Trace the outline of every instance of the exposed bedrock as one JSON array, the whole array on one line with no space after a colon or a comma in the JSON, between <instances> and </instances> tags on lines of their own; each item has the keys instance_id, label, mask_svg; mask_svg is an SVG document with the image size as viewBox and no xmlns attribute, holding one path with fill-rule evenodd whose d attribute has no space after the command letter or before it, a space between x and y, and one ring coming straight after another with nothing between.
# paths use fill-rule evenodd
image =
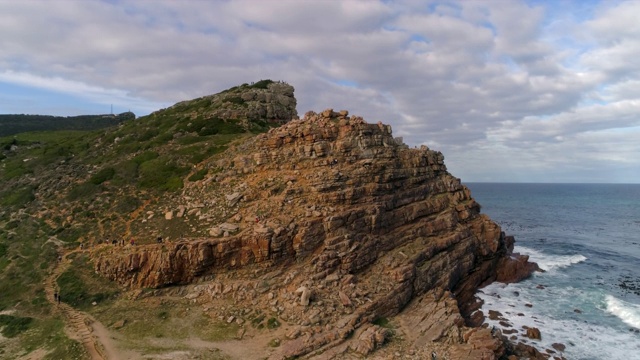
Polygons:
<instances>
[{"instance_id":1,"label":"exposed bedrock","mask_svg":"<svg viewBox=\"0 0 640 360\"><path fill-rule=\"evenodd\" d=\"M442 154L424 147L411 149L393 137L389 125L365 123L361 118L328 110L318 114L310 112L302 120L295 120L252 139L215 164L221 172L217 179L235 177L241 198L228 222L237 226L237 231L215 231L219 236L105 251L96 260L96 271L130 288L153 288L176 284L188 284L206 276L254 266L258 268L298 269L280 285L292 293L303 286L314 291L310 301L320 298L334 299L342 306L353 306L350 315L325 321L333 325L321 332L284 343L280 350L285 357L301 356L317 349L340 349L336 344L349 343L352 350L366 355L386 340L386 332L370 325L376 318L401 316L408 311L420 315L413 343L444 341L456 345L450 351L486 359L500 357L505 350L487 329L467 329L464 318L473 310L474 294L481 285L494 281L517 281L531 274L535 267L527 258L512 254L513 238L504 235L499 226L484 215L466 187L446 170ZM360 304L350 304L358 296L368 299ZM275 186L265 186L265 179Z\"/></svg>"}]
</instances>

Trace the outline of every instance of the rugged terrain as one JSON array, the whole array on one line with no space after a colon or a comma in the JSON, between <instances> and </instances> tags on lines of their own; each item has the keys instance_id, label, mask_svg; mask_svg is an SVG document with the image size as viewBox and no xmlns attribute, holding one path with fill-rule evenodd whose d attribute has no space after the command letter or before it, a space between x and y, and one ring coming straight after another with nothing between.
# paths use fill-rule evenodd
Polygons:
<instances>
[{"instance_id":1,"label":"rugged terrain","mask_svg":"<svg viewBox=\"0 0 640 360\"><path fill-rule=\"evenodd\" d=\"M45 163L30 160L46 156L47 141L40 140L37 148L28 137L6 150L3 162L3 200L12 206L3 213L3 242L33 234L43 247L67 254L71 271L59 266L41 267L51 270L65 299L69 293L76 306L94 315L89 322L106 325L115 335L120 358L361 358L401 358L496 359L509 356L515 350L498 331L474 326L482 323L473 295L481 285L496 281L518 281L536 269L526 258L512 253L514 239L503 234L498 226L482 213L466 187L446 170L443 154L425 147L412 149L393 136L390 125L372 124L345 111L308 112L298 120L292 86L282 83L263 81L236 87L219 94L182 103L101 133L84 134L66 147L60 139L50 140L64 156ZM5 305L1 309L33 314L38 307ZM25 288L21 294L38 294L38 288ZM26 233L26 223L37 229ZM5 270L19 265L9 262Z\"/></svg>"}]
</instances>

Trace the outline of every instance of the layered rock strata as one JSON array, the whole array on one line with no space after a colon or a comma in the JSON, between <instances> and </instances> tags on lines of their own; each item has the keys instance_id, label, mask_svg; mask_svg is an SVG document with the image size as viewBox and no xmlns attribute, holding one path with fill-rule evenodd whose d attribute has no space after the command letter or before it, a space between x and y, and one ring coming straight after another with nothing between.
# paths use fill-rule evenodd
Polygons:
<instances>
[{"instance_id":1,"label":"layered rock strata","mask_svg":"<svg viewBox=\"0 0 640 360\"><path fill-rule=\"evenodd\" d=\"M270 288L273 295L263 306L272 308L279 318L301 326L322 325L312 331L301 331L282 344L275 357L311 356L316 351L328 351L336 356L347 351L365 355L381 346L390 336L386 329L370 325L377 319L396 318L417 333L410 339L417 357L427 344L444 343L451 345L440 351L466 358L489 359L500 357L505 351L501 341L487 329L468 329L464 319L473 309L473 295L480 285L495 280L518 280L534 270L526 258L512 255L513 239L505 236L500 227L483 214L467 188L447 171L442 153L427 148L411 149L392 136L390 125L368 123L343 111L327 110L318 114L309 111L302 120L295 120L245 142L226 157L210 165L217 170L216 178L203 181L205 187L223 183L236 187L232 199L208 199L228 204L230 211L228 219L212 229L210 237L134 247L121 251L102 252L95 262L95 270L129 288L154 288L209 279L243 269L254 269L256 276L277 268L283 278ZM242 298L257 306L261 304L259 284L253 283ZM220 295L214 284L202 296L214 298ZM310 308L322 313L310 321L308 314ZM287 306L269 306L273 299ZM414 315L403 319L408 312Z\"/></svg>"}]
</instances>

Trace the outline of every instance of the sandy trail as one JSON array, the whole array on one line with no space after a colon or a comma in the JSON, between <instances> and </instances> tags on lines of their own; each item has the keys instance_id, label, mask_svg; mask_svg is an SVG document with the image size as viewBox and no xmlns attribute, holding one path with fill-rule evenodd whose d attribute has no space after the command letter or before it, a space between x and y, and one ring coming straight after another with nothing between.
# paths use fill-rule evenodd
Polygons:
<instances>
[{"instance_id":1,"label":"sandy trail","mask_svg":"<svg viewBox=\"0 0 640 360\"><path fill-rule=\"evenodd\" d=\"M120 357L110 338L108 330L100 323L88 314L75 309L62 301L57 301L54 294L58 294L56 280L69 266L68 255L79 251L75 250L64 254L54 266L52 273L48 276L45 282L46 299L51 303L54 308L54 312L61 312L70 332L69 337L77 339L82 343L92 360L98 360L119 359ZM64 300L64 296L60 297Z\"/></svg>"}]
</instances>

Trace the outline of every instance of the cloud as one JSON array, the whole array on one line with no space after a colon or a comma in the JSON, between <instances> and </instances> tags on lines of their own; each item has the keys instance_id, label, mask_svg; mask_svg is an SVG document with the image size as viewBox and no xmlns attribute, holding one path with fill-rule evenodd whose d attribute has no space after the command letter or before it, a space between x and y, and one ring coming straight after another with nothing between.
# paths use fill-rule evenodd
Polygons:
<instances>
[{"instance_id":1,"label":"cloud","mask_svg":"<svg viewBox=\"0 0 640 360\"><path fill-rule=\"evenodd\" d=\"M150 112L167 105L160 102L152 102L130 96L126 91L113 89L107 89L89 85L80 82L67 80L63 78L59 77L46 78L33 75L34 74L9 71L0 72L0 83L7 83L14 84L19 86L63 93L95 103L109 104L115 104L121 108L134 108L144 110Z\"/></svg>"},{"instance_id":2,"label":"cloud","mask_svg":"<svg viewBox=\"0 0 640 360\"><path fill-rule=\"evenodd\" d=\"M372 122L383 121L393 125L394 133L412 145L424 144L444 152L459 176L495 180L545 179L545 175L557 181L593 176L604 166L625 168L619 173L640 175L629 168L638 125L637 108L640 74L640 26L633 15L640 11L639 2L602 2L598 3L497 1L217 1L31 1L0 3L0 75L0 81L42 88L112 103L114 98L150 112L157 106L214 93L241 83L268 78L287 81L296 87L299 113L327 108L346 109ZM503 169L509 163L517 173Z\"/></svg>"}]
</instances>

